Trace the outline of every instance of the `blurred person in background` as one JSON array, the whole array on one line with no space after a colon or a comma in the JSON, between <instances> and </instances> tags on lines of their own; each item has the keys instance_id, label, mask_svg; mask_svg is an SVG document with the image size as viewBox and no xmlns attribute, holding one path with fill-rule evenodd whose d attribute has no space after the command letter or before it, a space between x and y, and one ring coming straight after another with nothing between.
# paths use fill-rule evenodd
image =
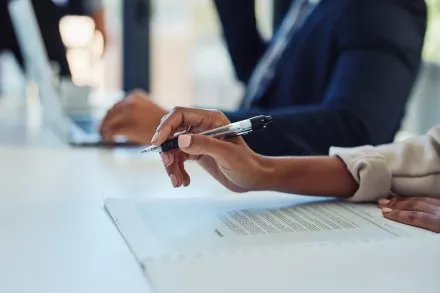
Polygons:
<instances>
[{"instance_id":1,"label":"blurred person in background","mask_svg":"<svg viewBox=\"0 0 440 293\"><path fill-rule=\"evenodd\" d=\"M59 22L63 16L71 14L78 15L90 15L96 23L96 30L102 33L105 42L107 36L104 19L104 10L101 0L32 0L32 2L48 55L50 60L58 65L60 75L64 77L71 77L71 73L67 59L66 50L61 37L59 26ZM0 0L0 54L4 51L10 51L23 69L24 63L23 59L8 10L8 3L12 0Z\"/></svg>"},{"instance_id":2,"label":"blurred person in background","mask_svg":"<svg viewBox=\"0 0 440 293\"><path fill-rule=\"evenodd\" d=\"M68 15L82 15L89 16L93 21L95 26L95 30L101 34L103 38L104 44L104 48L106 47L108 38L107 30L105 22L105 11L104 7L103 0L52 0L59 8L61 11L63 16Z\"/></svg>"},{"instance_id":3,"label":"blurred person in background","mask_svg":"<svg viewBox=\"0 0 440 293\"><path fill-rule=\"evenodd\" d=\"M283 21L269 42L264 41L258 32L255 14L254 0L214 0L223 28L223 33L235 70L237 78L248 86L239 110L225 113L232 122L263 114L273 115L274 124L270 131L264 131L245 138L249 146L257 153L276 156L293 155L325 155L331 146L351 147L368 144L376 145L393 141L405 114L405 108L420 67L427 20L426 3L422 0L294 0ZM149 144L161 119L168 112L149 100L146 92L134 91L112 108L103 120L100 131L105 140L111 141L115 135L121 135L138 144Z\"/></svg>"},{"instance_id":4,"label":"blurred person in background","mask_svg":"<svg viewBox=\"0 0 440 293\"><path fill-rule=\"evenodd\" d=\"M331 197L337 197L354 202L378 202L384 216L389 219L440 233L440 124L424 135L393 143L376 146L361 146L353 148L330 148L330 156L288 157L279 158L259 155L250 149L241 136L227 140L196 134L185 134L178 137L179 149L160 154L172 184L176 188L190 185L190 177L184 166L185 160L195 160L218 181L227 188L235 192L261 191L266 190L303 195ZM166 116L157 130L154 145L160 145L177 132L190 127L203 131L230 124L229 119L221 112L190 108L180 108ZM277 125L271 124L264 132L269 132ZM276 143L271 144L276 148Z\"/></svg>"}]
</instances>

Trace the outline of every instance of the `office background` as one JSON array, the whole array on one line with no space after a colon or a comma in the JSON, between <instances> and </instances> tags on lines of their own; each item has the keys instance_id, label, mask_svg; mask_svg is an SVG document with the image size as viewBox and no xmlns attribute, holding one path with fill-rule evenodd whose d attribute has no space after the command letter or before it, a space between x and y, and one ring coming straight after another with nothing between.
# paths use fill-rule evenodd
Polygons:
<instances>
[{"instance_id":1,"label":"office background","mask_svg":"<svg viewBox=\"0 0 440 293\"><path fill-rule=\"evenodd\" d=\"M221 37L221 29L211 0L138 0L134 1L112 0L104 0L108 35L108 44L102 59L100 56L103 49L101 36L93 33L93 22L86 17L71 16L64 18L60 26L64 41L68 48L68 58L72 71L74 81L79 85L91 85L103 92L129 90L134 87L142 87L152 93L152 98L160 104L169 107L176 105L195 105L212 108L233 109L241 96L244 87L236 81L229 57ZM440 121L440 0L426 0L429 7L429 23L424 51L424 64L408 108L408 114L402 129L415 134L422 133ZM273 27L278 24L289 4L290 0L256 0L257 20L264 38L271 38ZM0 59L0 70L8 74L1 74L0 87L4 93L15 92L23 90L23 79L13 59L5 53ZM141 22L137 35L132 33ZM148 5L140 12L139 5Z\"/></svg>"}]
</instances>

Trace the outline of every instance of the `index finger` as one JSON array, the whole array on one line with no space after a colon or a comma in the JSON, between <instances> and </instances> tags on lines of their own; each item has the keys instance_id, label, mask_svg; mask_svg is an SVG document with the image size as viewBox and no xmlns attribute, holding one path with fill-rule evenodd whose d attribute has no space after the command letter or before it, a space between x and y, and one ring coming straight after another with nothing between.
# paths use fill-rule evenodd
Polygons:
<instances>
[{"instance_id":1,"label":"index finger","mask_svg":"<svg viewBox=\"0 0 440 293\"><path fill-rule=\"evenodd\" d=\"M421 197L412 197L408 198L394 198L389 200L385 200L379 201L379 207L386 207L397 210L430 212L428 213L436 214L440 206L440 200L435 198Z\"/></svg>"},{"instance_id":2,"label":"index finger","mask_svg":"<svg viewBox=\"0 0 440 293\"><path fill-rule=\"evenodd\" d=\"M229 124L230 122L223 113L215 110L206 110L194 108L188 108L176 107L164 118L158 127L151 143L154 145L159 145L163 143L179 129L191 127L195 131L203 131Z\"/></svg>"},{"instance_id":3,"label":"index finger","mask_svg":"<svg viewBox=\"0 0 440 293\"><path fill-rule=\"evenodd\" d=\"M440 222L439 217L428 213L414 211L410 211L390 210L392 211L384 210L383 213L384 217L394 221L432 231L433 232L440 233Z\"/></svg>"}]
</instances>

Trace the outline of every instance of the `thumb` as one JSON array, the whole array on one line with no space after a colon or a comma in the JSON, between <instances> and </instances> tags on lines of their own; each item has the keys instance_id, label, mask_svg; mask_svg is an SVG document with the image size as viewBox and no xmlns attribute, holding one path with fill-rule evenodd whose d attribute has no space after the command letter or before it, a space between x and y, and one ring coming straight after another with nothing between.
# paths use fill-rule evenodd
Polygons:
<instances>
[{"instance_id":1,"label":"thumb","mask_svg":"<svg viewBox=\"0 0 440 293\"><path fill-rule=\"evenodd\" d=\"M207 155L213 157L216 161L220 163L222 162L228 164L237 154L237 147L233 143L224 141L211 137L195 134L197 135L180 135L178 139L179 148L184 152L191 155Z\"/></svg>"}]
</instances>

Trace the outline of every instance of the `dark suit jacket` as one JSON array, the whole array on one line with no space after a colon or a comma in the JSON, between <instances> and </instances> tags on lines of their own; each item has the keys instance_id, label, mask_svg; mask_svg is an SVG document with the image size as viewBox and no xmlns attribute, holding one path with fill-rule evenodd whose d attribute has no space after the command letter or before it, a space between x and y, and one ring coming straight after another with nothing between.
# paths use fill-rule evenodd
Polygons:
<instances>
[{"instance_id":1,"label":"dark suit jacket","mask_svg":"<svg viewBox=\"0 0 440 293\"><path fill-rule=\"evenodd\" d=\"M56 5L50 0L32 0L32 2L45 45L50 60L56 62L60 65L61 75L66 76L70 76L70 70L66 56L66 50L62 41L59 29L59 23L61 18L65 15L86 15L86 10L84 4L84 0L69 0L68 5L61 7ZM8 9L8 2L13 0L0 0L0 51L5 50L11 51L19 63L23 66L23 59L15 33L12 24Z\"/></svg>"},{"instance_id":2,"label":"dark suit jacket","mask_svg":"<svg viewBox=\"0 0 440 293\"><path fill-rule=\"evenodd\" d=\"M405 107L418 73L426 26L426 6L423 0L322 0L304 24L301 30L290 39L290 43L277 68L274 80L264 97L249 110L226 113L233 122L259 114L273 114L274 122L267 130L247 136L246 140L255 151L267 155L326 155L331 146L351 147L368 144L376 145L391 142L400 126L405 113ZM238 79L247 84L252 72L267 46L257 31L254 13L254 0L214 0L223 26L224 35Z\"/></svg>"},{"instance_id":3,"label":"dark suit jacket","mask_svg":"<svg viewBox=\"0 0 440 293\"><path fill-rule=\"evenodd\" d=\"M70 76L70 70L66 56L66 50L62 41L59 29L59 22L62 16L61 10L50 0L32 0L32 2L34 9L42 35L43 40L45 44L49 59L58 63L60 66L61 75L66 76ZM8 3L12 0L0 0L0 51L5 50L11 51L15 56L18 62L23 66L23 59L8 10Z\"/></svg>"}]
</instances>

